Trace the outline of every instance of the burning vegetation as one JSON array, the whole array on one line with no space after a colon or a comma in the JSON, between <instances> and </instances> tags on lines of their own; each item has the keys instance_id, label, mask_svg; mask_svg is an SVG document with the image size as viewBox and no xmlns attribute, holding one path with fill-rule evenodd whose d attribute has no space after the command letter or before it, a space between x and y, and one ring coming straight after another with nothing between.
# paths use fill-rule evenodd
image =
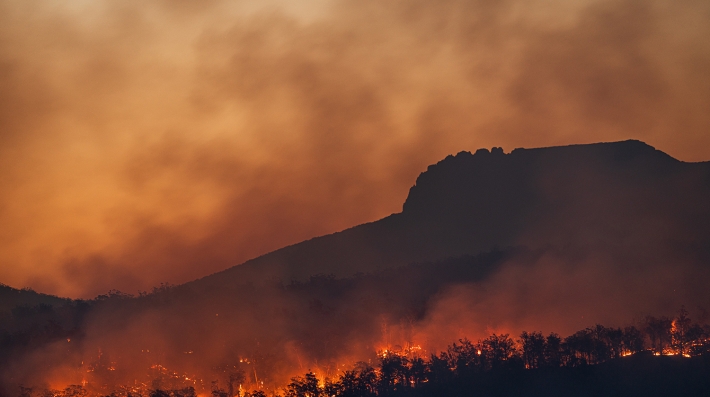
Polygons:
<instances>
[{"instance_id":1,"label":"burning vegetation","mask_svg":"<svg viewBox=\"0 0 710 397\"><path fill-rule=\"evenodd\" d=\"M0 314L0 396L45 397L103 396L132 397L338 396L433 395L460 394L477 388L492 391L500 384L535 382L540 376L558 385L579 384L565 377L590 371L608 371L607 377L637 371L655 379L654 368L666 371L682 368L677 378L691 383L707 376L710 328L703 310L690 314L684 309L670 317L638 315L639 310L624 309L620 301L637 308L642 292L633 301L601 291L590 307L579 297L572 308L516 297L522 286L501 284L501 280L526 280L538 286L548 273L566 274L546 265L555 253L513 248L476 255L423 263L345 278L321 275L287 284L230 284L204 289L194 285L172 286L164 285L134 297L114 290L93 300L18 306ZM576 284L573 276L559 283L582 288L598 278L626 281L621 277L583 273L583 284ZM627 323L629 318L637 318L627 328L596 326L579 330L579 321L619 324ZM559 291L556 283L545 290ZM541 331L518 333L525 328ZM481 291L467 296L462 291Z\"/></svg>"},{"instance_id":2,"label":"burning vegetation","mask_svg":"<svg viewBox=\"0 0 710 397\"><path fill-rule=\"evenodd\" d=\"M259 397L282 395L286 397L438 395L444 391L467 390L488 390L505 378L505 384L529 387L530 379L537 377L563 377L578 373L609 370L609 366L614 366L616 373L642 371L651 363L664 369L668 366L691 367L690 377L710 371L710 325L692 321L686 309L682 308L673 318L649 316L635 325L619 328L597 325L584 329L564 338L555 333L523 332L516 338L508 334L493 334L476 342L462 338L436 354L413 342L382 348L365 360L338 365L314 363L302 376L293 376L285 386L259 379L257 358L240 357L236 364L210 367L211 379L205 379L196 374L181 373L156 362L143 371L132 369L131 373L142 373L142 377L136 378L128 384L117 384L122 368L100 350L93 361L79 363L73 375L82 378L80 383L63 385L57 381L54 387L27 387L23 385L12 394L24 397L146 396L155 397L184 397L201 396L224 397ZM693 387L704 387L705 381ZM625 360L636 361L629 365ZM190 350L183 355L193 355Z\"/></svg>"}]
</instances>

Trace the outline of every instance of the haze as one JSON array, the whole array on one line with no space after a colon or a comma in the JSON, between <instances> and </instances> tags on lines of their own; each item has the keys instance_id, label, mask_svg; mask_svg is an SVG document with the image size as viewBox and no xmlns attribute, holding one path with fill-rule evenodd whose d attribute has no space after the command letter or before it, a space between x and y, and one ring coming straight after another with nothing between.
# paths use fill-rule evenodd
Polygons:
<instances>
[{"instance_id":1,"label":"haze","mask_svg":"<svg viewBox=\"0 0 710 397\"><path fill-rule=\"evenodd\" d=\"M499 145L507 149L638 138L684 161L710 160L710 4L706 1L442 1L305 1L297 2L261 1L74 1L68 6L49 1L0 1L0 282L71 297L91 297L115 288L132 293L166 282L180 283L221 270L282 246L399 212L407 191L421 171L447 154Z\"/></svg>"}]
</instances>

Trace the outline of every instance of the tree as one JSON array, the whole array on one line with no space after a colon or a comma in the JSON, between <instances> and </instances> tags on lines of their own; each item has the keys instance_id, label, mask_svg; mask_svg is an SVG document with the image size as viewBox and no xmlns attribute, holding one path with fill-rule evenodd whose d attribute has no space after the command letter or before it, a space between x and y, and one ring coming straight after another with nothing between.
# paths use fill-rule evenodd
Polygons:
<instances>
[{"instance_id":1,"label":"tree","mask_svg":"<svg viewBox=\"0 0 710 397\"><path fill-rule=\"evenodd\" d=\"M239 369L235 369L229 373L228 382L228 389L229 397L235 397L235 386L238 387L245 382L245 374L243 370Z\"/></svg>"},{"instance_id":2,"label":"tree","mask_svg":"<svg viewBox=\"0 0 710 397\"><path fill-rule=\"evenodd\" d=\"M370 365L359 365L359 370L357 378L357 386L358 396L362 397L375 396L377 388L377 375L374 369Z\"/></svg>"},{"instance_id":3,"label":"tree","mask_svg":"<svg viewBox=\"0 0 710 397\"><path fill-rule=\"evenodd\" d=\"M62 393L63 397L83 397L87 396L88 393L86 389L81 385L69 385L68 387L64 389ZM193 390L193 397L194 395L194 388Z\"/></svg>"},{"instance_id":4,"label":"tree","mask_svg":"<svg viewBox=\"0 0 710 397\"><path fill-rule=\"evenodd\" d=\"M180 389L171 391L172 397L196 397L196 393L194 387L188 387Z\"/></svg>"},{"instance_id":5,"label":"tree","mask_svg":"<svg viewBox=\"0 0 710 397\"><path fill-rule=\"evenodd\" d=\"M346 371L340 376L339 381L330 385L329 390L327 390L328 396L332 395L336 395L340 397L375 397L377 388L377 376L373 368L364 363L359 363L354 370Z\"/></svg>"},{"instance_id":6,"label":"tree","mask_svg":"<svg viewBox=\"0 0 710 397\"><path fill-rule=\"evenodd\" d=\"M232 397L227 395L230 394L225 390L220 388L217 381L212 381L211 389L211 393L212 397Z\"/></svg>"},{"instance_id":7,"label":"tree","mask_svg":"<svg viewBox=\"0 0 710 397\"><path fill-rule=\"evenodd\" d=\"M678 316L671 322L671 335L674 347L680 355L686 354L687 350L686 346L690 341L688 338L688 331L690 330L692 322L688 315L688 313L684 306L679 311Z\"/></svg>"},{"instance_id":8,"label":"tree","mask_svg":"<svg viewBox=\"0 0 710 397\"><path fill-rule=\"evenodd\" d=\"M408 360L406 356L391 352L383 354L380 359L380 390L386 393L403 389L409 386Z\"/></svg>"},{"instance_id":9,"label":"tree","mask_svg":"<svg viewBox=\"0 0 710 397\"><path fill-rule=\"evenodd\" d=\"M564 348L567 356L566 365L571 366L585 365L594 363L593 354L594 354L595 346L593 334L593 329L587 328L576 333L564 339Z\"/></svg>"},{"instance_id":10,"label":"tree","mask_svg":"<svg viewBox=\"0 0 710 397\"><path fill-rule=\"evenodd\" d=\"M291 379L291 383L287 386L285 396L288 397L319 397L321 394L321 389L318 384L318 380L315 374L309 371L304 377L295 377Z\"/></svg>"},{"instance_id":11,"label":"tree","mask_svg":"<svg viewBox=\"0 0 710 397\"><path fill-rule=\"evenodd\" d=\"M546 338L545 342L544 353L544 358L545 366L552 367L559 367L562 363L561 339L559 335L555 333L550 333Z\"/></svg>"},{"instance_id":12,"label":"tree","mask_svg":"<svg viewBox=\"0 0 710 397\"><path fill-rule=\"evenodd\" d=\"M345 371L340 377L337 386L335 387L337 391L336 395L343 397L358 397L358 376L356 371L352 370L350 371Z\"/></svg>"},{"instance_id":13,"label":"tree","mask_svg":"<svg viewBox=\"0 0 710 397\"><path fill-rule=\"evenodd\" d=\"M442 353L438 356L432 354L429 361L429 380L434 383L443 384L448 383L452 379L453 375L450 364L446 353Z\"/></svg>"},{"instance_id":14,"label":"tree","mask_svg":"<svg viewBox=\"0 0 710 397\"><path fill-rule=\"evenodd\" d=\"M325 397L335 396L342 396L342 387L340 382L336 381L335 382L328 378L326 378L324 382L323 390L322 391Z\"/></svg>"},{"instance_id":15,"label":"tree","mask_svg":"<svg viewBox=\"0 0 710 397\"><path fill-rule=\"evenodd\" d=\"M514 341L509 336L509 334L504 334L498 335L494 334L482 341L480 349L482 353L481 355L484 359L487 366L491 368L499 367L515 358L517 354Z\"/></svg>"},{"instance_id":16,"label":"tree","mask_svg":"<svg viewBox=\"0 0 710 397\"><path fill-rule=\"evenodd\" d=\"M455 343L449 346L446 352L442 353L441 358L447 361L449 368L452 368L460 376L471 371L482 362L481 353L482 355L480 343L477 346L467 339L460 339L459 344Z\"/></svg>"},{"instance_id":17,"label":"tree","mask_svg":"<svg viewBox=\"0 0 710 397\"><path fill-rule=\"evenodd\" d=\"M611 358L617 358L621 357L624 352L624 346L623 339L624 333L621 328L605 328L604 332L605 340L608 350L608 352L611 356Z\"/></svg>"},{"instance_id":18,"label":"tree","mask_svg":"<svg viewBox=\"0 0 710 397\"><path fill-rule=\"evenodd\" d=\"M535 332L529 333L525 331L520 335L520 340L522 348L522 358L524 366L529 369L538 368L545 362L545 339L541 332Z\"/></svg>"},{"instance_id":19,"label":"tree","mask_svg":"<svg viewBox=\"0 0 710 397\"><path fill-rule=\"evenodd\" d=\"M624 328L622 338L622 342L625 352L632 354L642 351L645 347L644 338L642 332L633 326L629 326Z\"/></svg>"},{"instance_id":20,"label":"tree","mask_svg":"<svg viewBox=\"0 0 710 397\"><path fill-rule=\"evenodd\" d=\"M427 381L428 377L429 371L427 364L421 357L416 357L410 361L410 371L409 369L410 377L410 382L413 387L417 387L421 384Z\"/></svg>"},{"instance_id":21,"label":"tree","mask_svg":"<svg viewBox=\"0 0 710 397\"><path fill-rule=\"evenodd\" d=\"M665 317L656 318L652 316L647 316L645 322L645 331L649 338L652 348L656 354L662 354L665 347L669 345L671 341L671 333L672 321Z\"/></svg>"}]
</instances>

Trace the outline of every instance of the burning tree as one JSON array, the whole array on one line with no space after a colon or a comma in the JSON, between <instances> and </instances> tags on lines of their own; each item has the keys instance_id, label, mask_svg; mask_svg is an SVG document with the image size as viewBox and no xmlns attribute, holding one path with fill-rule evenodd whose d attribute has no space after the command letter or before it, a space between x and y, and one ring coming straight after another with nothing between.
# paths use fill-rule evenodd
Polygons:
<instances>
[{"instance_id":1,"label":"burning tree","mask_svg":"<svg viewBox=\"0 0 710 397\"><path fill-rule=\"evenodd\" d=\"M672 321L666 317L657 318L652 316L647 316L645 322L645 331L651 343L652 350L658 355L663 354L664 350L670 345L671 339L671 335Z\"/></svg>"},{"instance_id":2,"label":"burning tree","mask_svg":"<svg viewBox=\"0 0 710 397\"><path fill-rule=\"evenodd\" d=\"M286 397L320 397L323 391L315 374L309 371L302 377L295 377L291 379L291 383L287 386L285 394Z\"/></svg>"}]
</instances>

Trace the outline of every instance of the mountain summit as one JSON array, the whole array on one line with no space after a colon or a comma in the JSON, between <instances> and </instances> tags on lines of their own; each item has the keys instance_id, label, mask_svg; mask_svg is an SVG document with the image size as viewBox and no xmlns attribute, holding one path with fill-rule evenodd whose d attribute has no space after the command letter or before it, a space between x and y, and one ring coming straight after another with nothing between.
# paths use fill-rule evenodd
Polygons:
<instances>
[{"instance_id":1,"label":"mountain summit","mask_svg":"<svg viewBox=\"0 0 710 397\"><path fill-rule=\"evenodd\" d=\"M500 147L450 155L421 174L410 191L402 211L375 222L289 246L193 282L133 298L116 292L90 302L74 302L55 309L50 303L20 307L4 314L0 335L6 349L0 349L0 395L5 381L16 390L34 377L40 379L68 368L83 377L88 369L101 383L130 384L146 377L141 368L163 380L166 373L185 374L185 380L226 376L230 370L245 368L256 384L286 385L296 369L318 368L325 362L336 374L344 363L379 359L372 352L411 345L432 353L465 336L474 340L491 334L518 336L523 329L568 334L595 324L627 326L629 319L642 319L654 313L668 314L684 306L705 316L710 305L710 163L683 163L639 141L531 149L516 149L506 155ZM596 332L587 327L584 336ZM6 294L22 295L9 289Z\"/></svg>"},{"instance_id":2,"label":"mountain summit","mask_svg":"<svg viewBox=\"0 0 710 397\"><path fill-rule=\"evenodd\" d=\"M317 274L345 276L426 261L432 261L489 251L494 248L557 246L582 252L600 247L621 249L633 252L662 247L706 260L710 257L710 176L710 162L688 163L680 161L640 141L629 141L515 150L507 154L501 148L485 149L448 156L419 175L403 206L403 211L373 222L283 248L189 284L195 287L209 288L222 283L250 283L279 279L284 281L304 279Z\"/></svg>"}]
</instances>

